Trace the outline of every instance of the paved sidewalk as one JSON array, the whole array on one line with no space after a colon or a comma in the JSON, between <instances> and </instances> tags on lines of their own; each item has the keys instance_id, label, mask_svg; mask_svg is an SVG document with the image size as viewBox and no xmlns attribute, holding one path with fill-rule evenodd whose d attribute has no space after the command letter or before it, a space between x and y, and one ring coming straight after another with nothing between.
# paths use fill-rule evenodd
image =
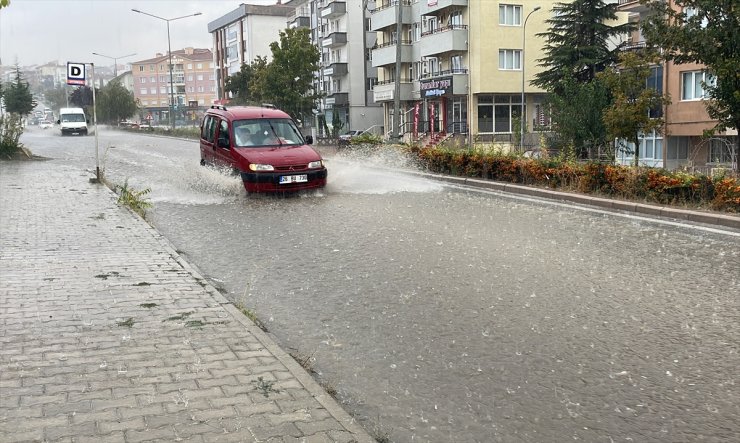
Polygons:
<instances>
[{"instance_id":1,"label":"paved sidewalk","mask_svg":"<svg viewBox=\"0 0 740 443\"><path fill-rule=\"evenodd\" d=\"M0 162L0 441L82 441L311 442L374 442L300 366L226 300L177 254L167 240L127 209L117 205L115 195L103 185L89 184L89 173L50 162Z\"/></svg>"}]
</instances>

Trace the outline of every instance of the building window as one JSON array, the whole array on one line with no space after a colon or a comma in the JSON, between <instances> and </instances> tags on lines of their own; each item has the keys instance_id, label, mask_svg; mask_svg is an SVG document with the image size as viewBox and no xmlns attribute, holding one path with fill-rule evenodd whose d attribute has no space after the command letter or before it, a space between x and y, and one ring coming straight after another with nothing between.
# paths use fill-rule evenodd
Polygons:
<instances>
[{"instance_id":1,"label":"building window","mask_svg":"<svg viewBox=\"0 0 740 443\"><path fill-rule=\"evenodd\" d=\"M150 63L149 68L150 71L154 71L155 69L155 65L151 64Z\"/></svg>"},{"instance_id":2,"label":"building window","mask_svg":"<svg viewBox=\"0 0 740 443\"><path fill-rule=\"evenodd\" d=\"M512 133L514 121L521 112L520 96L512 95L480 95L478 98L478 133Z\"/></svg>"},{"instance_id":3,"label":"building window","mask_svg":"<svg viewBox=\"0 0 740 443\"><path fill-rule=\"evenodd\" d=\"M521 5L509 5L503 4L499 6L499 24L509 26L521 26L522 9Z\"/></svg>"},{"instance_id":4,"label":"building window","mask_svg":"<svg viewBox=\"0 0 740 443\"><path fill-rule=\"evenodd\" d=\"M189 86L188 88L188 92L192 92L190 93L194 92L194 86Z\"/></svg>"},{"instance_id":5,"label":"building window","mask_svg":"<svg viewBox=\"0 0 740 443\"><path fill-rule=\"evenodd\" d=\"M167 80L166 76L163 76L163 75L159 77L159 81L164 83L164 82L168 81Z\"/></svg>"},{"instance_id":6,"label":"building window","mask_svg":"<svg viewBox=\"0 0 740 443\"><path fill-rule=\"evenodd\" d=\"M166 94L167 92L166 87L164 86L160 86L160 94Z\"/></svg>"},{"instance_id":7,"label":"building window","mask_svg":"<svg viewBox=\"0 0 740 443\"><path fill-rule=\"evenodd\" d=\"M144 71L144 67L145 66L141 65L139 67L139 72L143 72Z\"/></svg>"},{"instance_id":8,"label":"building window","mask_svg":"<svg viewBox=\"0 0 740 443\"><path fill-rule=\"evenodd\" d=\"M154 94L153 95L157 93L157 92L156 88L150 88L150 94Z\"/></svg>"},{"instance_id":9,"label":"building window","mask_svg":"<svg viewBox=\"0 0 740 443\"><path fill-rule=\"evenodd\" d=\"M661 135L655 131L648 134L640 134L639 143L639 159L649 166L662 166L663 153L662 144L663 140ZM623 161L629 159L634 159L635 144L622 139L621 146L617 149L621 154Z\"/></svg>"},{"instance_id":10,"label":"building window","mask_svg":"<svg viewBox=\"0 0 740 443\"><path fill-rule=\"evenodd\" d=\"M214 74L210 74L209 76L209 80L211 81L215 80L215 78Z\"/></svg>"},{"instance_id":11,"label":"building window","mask_svg":"<svg viewBox=\"0 0 740 443\"><path fill-rule=\"evenodd\" d=\"M197 69L201 69L203 68L203 64L201 63L197 63L196 67Z\"/></svg>"},{"instance_id":12,"label":"building window","mask_svg":"<svg viewBox=\"0 0 740 443\"><path fill-rule=\"evenodd\" d=\"M668 142L666 155L668 160L688 160L689 144L689 137L685 136L672 136L674 137L669 137Z\"/></svg>"},{"instance_id":13,"label":"building window","mask_svg":"<svg viewBox=\"0 0 740 443\"><path fill-rule=\"evenodd\" d=\"M166 106L168 105L168 101L166 100L161 100L160 103L162 106Z\"/></svg>"},{"instance_id":14,"label":"building window","mask_svg":"<svg viewBox=\"0 0 740 443\"><path fill-rule=\"evenodd\" d=\"M215 86L211 86L210 88L210 92L215 92Z\"/></svg>"},{"instance_id":15,"label":"building window","mask_svg":"<svg viewBox=\"0 0 740 443\"><path fill-rule=\"evenodd\" d=\"M700 15L700 11L697 8L689 6L684 8L684 12L685 16L687 22L692 18ZM702 20L701 23L701 27L705 29L708 25L708 17L705 16Z\"/></svg>"},{"instance_id":16,"label":"building window","mask_svg":"<svg viewBox=\"0 0 740 443\"><path fill-rule=\"evenodd\" d=\"M507 49L500 49L499 52L499 70L521 70L521 50Z\"/></svg>"},{"instance_id":17,"label":"building window","mask_svg":"<svg viewBox=\"0 0 740 443\"><path fill-rule=\"evenodd\" d=\"M192 74L190 74L187 76L187 80L189 81L193 81L194 78Z\"/></svg>"},{"instance_id":18,"label":"building window","mask_svg":"<svg viewBox=\"0 0 740 443\"><path fill-rule=\"evenodd\" d=\"M141 88L140 91L140 95L146 95L147 93L147 89L145 88Z\"/></svg>"},{"instance_id":19,"label":"building window","mask_svg":"<svg viewBox=\"0 0 740 443\"><path fill-rule=\"evenodd\" d=\"M413 33L412 41L416 42L420 40L421 36L421 23L417 22L416 22L412 24L412 35Z\"/></svg>"},{"instance_id":20,"label":"building window","mask_svg":"<svg viewBox=\"0 0 740 443\"><path fill-rule=\"evenodd\" d=\"M463 25L463 16L461 11L453 11L450 15L448 19L448 25L449 25L454 28L458 27Z\"/></svg>"},{"instance_id":21,"label":"building window","mask_svg":"<svg viewBox=\"0 0 740 443\"><path fill-rule=\"evenodd\" d=\"M709 140L708 160L707 163L720 164L728 164L732 163L732 158L733 142L725 138L713 138Z\"/></svg>"},{"instance_id":22,"label":"building window","mask_svg":"<svg viewBox=\"0 0 740 443\"><path fill-rule=\"evenodd\" d=\"M376 78L372 77L374 78L368 78L367 81L367 89L369 90L373 90L374 87L377 83L377 78Z\"/></svg>"},{"instance_id":23,"label":"building window","mask_svg":"<svg viewBox=\"0 0 740 443\"><path fill-rule=\"evenodd\" d=\"M197 80L200 81L202 81L204 78L203 74L198 74L197 76Z\"/></svg>"},{"instance_id":24,"label":"building window","mask_svg":"<svg viewBox=\"0 0 740 443\"><path fill-rule=\"evenodd\" d=\"M147 81L146 77L141 77L140 79L140 83L145 84Z\"/></svg>"},{"instance_id":25,"label":"building window","mask_svg":"<svg viewBox=\"0 0 740 443\"><path fill-rule=\"evenodd\" d=\"M713 86L716 84L716 78L712 75L703 71L690 71L681 73L682 89L681 100L687 101L692 100L699 100L705 98L706 92L704 85Z\"/></svg>"},{"instance_id":26,"label":"building window","mask_svg":"<svg viewBox=\"0 0 740 443\"><path fill-rule=\"evenodd\" d=\"M453 73L458 73L463 72L463 59L462 55L455 55L450 58L451 68Z\"/></svg>"},{"instance_id":27,"label":"building window","mask_svg":"<svg viewBox=\"0 0 740 443\"><path fill-rule=\"evenodd\" d=\"M148 100L142 100L141 102L143 106L147 106L148 104Z\"/></svg>"}]
</instances>

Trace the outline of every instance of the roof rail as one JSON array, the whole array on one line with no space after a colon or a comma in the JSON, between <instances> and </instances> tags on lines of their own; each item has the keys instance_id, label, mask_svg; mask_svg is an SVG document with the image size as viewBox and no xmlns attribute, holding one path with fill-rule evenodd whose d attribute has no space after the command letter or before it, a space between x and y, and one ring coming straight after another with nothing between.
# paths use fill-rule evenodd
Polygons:
<instances>
[{"instance_id":1,"label":"roof rail","mask_svg":"<svg viewBox=\"0 0 740 443\"><path fill-rule=\"evenodd\" d=\"M221 105L211 105L210 109L220 109L225 111L228 109L225 106Z\"/></svg>"},{"instance_id":2,"label":"roof rail","mask_svg":"<svg viewBox=\"0 0 740 443\"><path fill-rule=\"evenodd\" d=\"M277 109L275 105L270 103L262 103L262 107L273 109Z\"/></svg>"}]
</instances>

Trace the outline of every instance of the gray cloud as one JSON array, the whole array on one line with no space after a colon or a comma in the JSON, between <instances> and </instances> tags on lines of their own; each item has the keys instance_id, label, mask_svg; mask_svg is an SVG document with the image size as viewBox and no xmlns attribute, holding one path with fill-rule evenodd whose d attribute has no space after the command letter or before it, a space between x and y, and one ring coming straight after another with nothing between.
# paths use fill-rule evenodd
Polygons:
<instances>
[{"instance_id":1,"label":"gray cloud","mask_svg":"<svg viewBox=\"0 0 740 443\"><path fill-rule=\"evenodd\" d=\"M13 65L17 60L20 65L42 64L56 59L63 64L68 61L91 62L101 65L113 65L113 60L91 55L95 52L116 57L136 52L136 56L120 60L118 64L152 57L158 52L167 52L167 27L164 21L132 12L132 7L167 19L201 11L200 16L186 18L169 23L173 50L189 46L211 48L213 40L207 30L207 23L234 9L241 3L264 4L275 4L276 0L248 0L243 2L219 0L12 0L10 7L0 10L0 60L3 65Z\"/></svg>"}]
</instances>

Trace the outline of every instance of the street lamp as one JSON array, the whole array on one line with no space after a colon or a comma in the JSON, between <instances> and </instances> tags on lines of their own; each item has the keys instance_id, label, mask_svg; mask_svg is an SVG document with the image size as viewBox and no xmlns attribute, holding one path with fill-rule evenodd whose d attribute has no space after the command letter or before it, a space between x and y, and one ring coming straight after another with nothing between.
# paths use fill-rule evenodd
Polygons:
<instances>
[{"instance_id":1,"label":"street lamp","mask_svg":"<svg viewBox=\"0 0 740 443\"><path fill-rule=\"evenodd\" d=\"M522 52L521 56L522 76L521 108L520 115L520 149L523 150L526 118L525 111L525 67L526 63L525 58L526 30L526 25L529 18L533 13L541 9L541 6L536 6L526 17L523 25L522 38Z\"/></svg>"},{"instance_id":2,"label":"street lamp","mask_svg":"<svg viewBox=\"0 0 740 443\"><path fill-rule=\"evenodd\" d=\"M168 46L168 58L170 82L170 97L169 110L171 127L174 131L175 126L174 111L173 107L174 103L174 85L173 70L171 49L170 32L169 22L189 17L201 15L201 12L168 19L136 9L130 9L134 12L146 15L165 21L167 24Z\"/></svg>"},{"instance_id":3,"label":"street lamp","mask_svg":"<svg viewBox=\"0 0 740 443\"><path fill-rule=\"evenodd\" d=\"M114 60L114 77L117 77L117 60L123 58L130 57L136 55L136 53L134 53L122 56L117 57L113 57L106 55L94 52L91 54L95 55L100 56Z\"/></svg>"}]
</instances>

